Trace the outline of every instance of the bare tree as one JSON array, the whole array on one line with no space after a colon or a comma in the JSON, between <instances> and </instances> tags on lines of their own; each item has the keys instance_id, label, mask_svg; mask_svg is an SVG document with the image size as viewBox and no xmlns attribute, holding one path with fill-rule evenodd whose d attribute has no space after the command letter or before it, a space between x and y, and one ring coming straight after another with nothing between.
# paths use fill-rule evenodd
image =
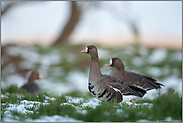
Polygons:
<instances>
[{"instance_id":1,"label":"bare tree","mask_svg":"<svg viewBox=\"0 0 183 123\"><path fill-rule=\"evenodd\" d=\"M2 6L2 2L1 4L2 8L1 9L1 16L5 15L10 9L14 7L16 3L15 2L11 2L9 3L8 3Z\"/></svg>"},{"instance_id":2,"label":"bare tree","mask_svg":"<svg viewBox=\"0 0 183 123\"><path fill-rule=\"evenodd\" d=\"M67 41L68 36L69 36L74 29L77 24L79 21L81 17L82 12L80 8L76 2L74 1L72 1L71 4L71 12L69 20L64 28L62 32L59 36L57 40L53 43L53 46L56 46L61 44Z\"/></svg>"}]
</instances>

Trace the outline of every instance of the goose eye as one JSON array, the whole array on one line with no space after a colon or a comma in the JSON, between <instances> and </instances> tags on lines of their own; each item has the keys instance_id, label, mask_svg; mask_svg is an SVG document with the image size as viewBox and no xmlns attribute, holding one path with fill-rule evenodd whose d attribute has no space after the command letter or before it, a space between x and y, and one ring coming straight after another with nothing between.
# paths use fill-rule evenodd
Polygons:
<instances>
[{"instance_id":1,"label":"goose eye","mask_svg":"<svg viewBox=\"0 0 183 123\"><path fill-rule=\"evenodd\" d=\"M109 63L112 65L112 59L110 59Z\"/></svg>"},{"instance_id":2,"label":"goose eye","mask_svg":"<svg viewBox=\"0 0 183 123\"><path fill-rule=\"evenodd\" d=\"M90 46L89 49L92 49Z\"/></svg>"}]
</instances>

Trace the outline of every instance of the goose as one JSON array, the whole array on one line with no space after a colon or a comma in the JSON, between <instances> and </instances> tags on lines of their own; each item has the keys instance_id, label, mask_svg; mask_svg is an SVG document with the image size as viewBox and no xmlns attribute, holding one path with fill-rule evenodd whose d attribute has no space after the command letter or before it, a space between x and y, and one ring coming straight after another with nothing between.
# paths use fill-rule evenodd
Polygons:
<instances>
[{"instance_id":1,"label":"goose","mask_svg":"<svg viewBox=\"0 0 183 123\"><path fill-rule=\"evenodd\" d=\"M99 64L99 61L97 48L93 45L88 45L85 49L80 52L88 54L91 56L90 68L89 75L88 88L91 94L96 98L102 101L110 101L113 99L114 101L119 103L120 102L123 100L123 95L134 95L139 97L143 97L146 92L146 91L140 88L133 86L128 85L119 79L115 77L108 75L103 75L101 72Z\"/></svg>"},{"instance_id":2,"label":"goose","mask_svg":"<svg viewBox=\"0 0 183 123\"><path fill-rule=\"evenodd\" d=\"M138 87L146 90L147 91L152 89L156 89L157 90L161 88L161 86L165 86L163 84L156 82L158 81L154 79L143 75L138 74L133 72L125 71L125 68L123 62L117 57L113 58L112 57L109 61L109 63L105 64L105 66L109 66L117 68L115 70L111 71L109 75L110 75L119 79L129 85Z\"/></svg>"},{"instance_id":3,"label":"goose","mask_svg":"<svg viewBox=\"0 0 183 123\"><path fill-rule=\"evenodd\" d=\"M26 90L27 93L37 94L42 90L40 88L35 82L36 79L45 79L42 75L38 75L40 74L35 70L32 70L28 79L27 83L22 86L21 88L22 90Z\"/></svg>"}]
</instances>

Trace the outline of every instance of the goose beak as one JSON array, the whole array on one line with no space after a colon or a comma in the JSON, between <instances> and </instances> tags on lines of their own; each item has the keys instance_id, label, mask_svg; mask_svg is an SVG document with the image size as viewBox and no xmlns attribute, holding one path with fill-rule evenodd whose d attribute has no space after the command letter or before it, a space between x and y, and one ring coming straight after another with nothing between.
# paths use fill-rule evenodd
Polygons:
<instances>
[{"instance_id":1,"label":"goose beak","mask_svg":"<svg viewBox=\"0 0 183 123\"><path fill-rule=\"evenodd\" d=\"M85 49L80 52L84 53L87 53L86 49Z\"/></svg>"},{"instance_id":2,"label":"goose beak","mask_svg":"<svg viewBox=\"0 0 183 123\"><path fill-rule=\"evenodd\" d=\"M106 63L105 66L111 66L111 64L110 63Z\"/></svg>"},{"instance_id":3,"label":"goose beak","mask_svg":"<svg viewBox=\"0 0 183 123\"><path fill-rule=\"evenodd\" d=\"M80 52L87 53L88 51L88 47L85 48L85 49Z\"/></svg>"},{"instance_id":4,"label":"goose beak","mask_svg":"<svg viewBox=\"0 0 183 123\"><path fill-rule=\"evenodd\" d=\"M39 74L39 79L44 80L46 78L44 76L40 75Z\"/></svg>"}]
</instances>

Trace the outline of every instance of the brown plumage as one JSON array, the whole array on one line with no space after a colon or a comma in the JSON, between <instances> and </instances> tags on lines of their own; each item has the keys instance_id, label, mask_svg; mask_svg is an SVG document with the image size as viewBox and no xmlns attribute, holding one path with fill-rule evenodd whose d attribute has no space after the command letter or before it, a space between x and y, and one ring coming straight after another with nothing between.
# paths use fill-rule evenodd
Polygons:
<instances>
[{"instance_id":1,"label":"brown plumage","mask_svg":"<svg viewBox=\"0 0 183 123\"><path fill-rule=\"evenodd\" d=\"M29 93L37 94L42 90L40 88L35 82L36 79L43 79L45 78L38 74L39 73L35 70L32 70L34 71L31 71L31 73L28 79L28 82L21 87L21 89L25 90Z\"/></svg>"},{"instance_id":2,"label":"brown plumage","mask_svg":"<svg viewBox=\"0 0 183 123\"><path fill-rule=\"evenodd\" d=\"M107 75L103 75L101 72L99 64L98 52L96 47L92 45L90 45L86 47L86 49L81 51L81 52L89 54L91 57L90 69L89 76L88 88L92 95L96 98L103 101L109 101L113 98L115 102L121 102L123 99L123 95L133 95L141 97L146 93L146 91L137 87L133 86L129 86L122 81L117 78Z\"/></svg>"},{"instance_id":3,"label":"brown plumage","mask_svg":"<svg viewBox=\"0 0 183 123\"><path fill-rule=\"evenodd\" d=\"M111 66L116 68L115 70L111 71L109 75L113 76L121 80L127 84L131 86L135 86L145 89L147 91L153 89L160 89L162 85L163 87L164 85L160 83L157 83L157 80L156 80L152 78L141 75L136 73L125 71L125 69L124 65L120 59L116 57L117 58L114 58L110 59L109 63L104 65L107 66Z\"/></svg>"}]
</instances>

